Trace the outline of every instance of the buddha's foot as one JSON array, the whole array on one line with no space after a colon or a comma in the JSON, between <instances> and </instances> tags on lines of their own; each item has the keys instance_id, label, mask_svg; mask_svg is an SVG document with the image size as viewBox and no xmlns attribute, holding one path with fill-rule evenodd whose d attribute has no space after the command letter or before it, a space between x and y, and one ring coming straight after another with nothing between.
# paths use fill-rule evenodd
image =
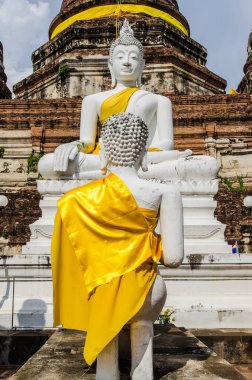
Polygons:
<instances>
[{"instance_id":1,"label":"buddha's foot","mask_svg":"<svg viewBox=\"0 0 252 380\"><path fill-rule=\"evenodd\" d=\"M188 149L184 150L186 151L182 151L178 153L178 159L181 158L185 158L191 155L192 155L192 150Z\"/></svg>"},{"instance_id":2,"label":"buddha's foot","mask_svg":"<svg viewBox=\"0 0 252 380\"><path fill-rule=\"evenodd\" d=\"M98 179L102 177L104 177L107 175L103 175L101 170L96 170L92 171L89 171L77 173L75 173L72 175L72 179L87 180L91 180Z\"/></svg>"},{"instance_id":3,"label":"buddha's foot","mask_svg":"<svg viewBox=\"0 0 252 380\"><path fill-rule=\"evenodd\" d=\"M192 156L185 158L180 158L177 160L167 161L160 163L156 164L148 165L148 171L144 172L140 169L138 172L140 178L147 179L174 180L188 181L195 180L212 180L217 178L219 169L219 165L217 160L213 157L207 156L201 155L203 156Z\"/></svg>"}]
</instances>

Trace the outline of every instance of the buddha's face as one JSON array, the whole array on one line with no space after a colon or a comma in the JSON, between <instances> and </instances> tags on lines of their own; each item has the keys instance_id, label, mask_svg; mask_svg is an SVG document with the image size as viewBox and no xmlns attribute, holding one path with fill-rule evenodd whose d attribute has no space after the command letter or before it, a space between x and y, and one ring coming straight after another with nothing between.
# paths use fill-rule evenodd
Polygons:
<instances>
[{"instance_id":1,"label":"buddha's face","mask_svg":"<svg viewBox=\"0 0 252 380\"><path fill-rule=\"evenodd\" d=\"M123 81L135 82L141 76L143 69L143 60L138 46L134 45L129 45L127 46L123 45L119 45L115 47L113 54L112 63L110 68L113 72L115 78L118 82Z\"/></svg>"}]
</instances>

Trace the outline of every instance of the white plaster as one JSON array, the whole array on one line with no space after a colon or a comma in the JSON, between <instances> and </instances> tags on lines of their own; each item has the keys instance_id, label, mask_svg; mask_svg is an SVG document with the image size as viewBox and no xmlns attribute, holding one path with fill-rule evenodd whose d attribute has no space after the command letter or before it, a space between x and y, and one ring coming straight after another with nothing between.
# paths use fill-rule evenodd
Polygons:
<instances>
[{"instance_id":1,"label":"white plaster","mask_svg":"<svg viewBox=\"0 0 252 380\"><path fill-rule=\"evenodd\" d=\"M176 325L191 328L239 328L252 328L252 270L252 254L230 254L223 255L218 254L206 255L194 255L186 256L183 264L180 268L171 270L160 266L160 271L165 281L167 288L167 298L165 307L169 307L175 311Z\"/></svg>"},{"instance_id":2,"label":"white plaster","mask_svg":"<svg viewBox=\"0 0 252 380\"><path fill-rule=\"evenodd\" d=\"M8 203L8 198L6 196L2 195L0 195L0 207L6 207Z\"/></svg>"},{"instance_id":3,"label":"white plaster","mask_svg":"<svg viewBox=\"0 0 252 380\"><path fill-rule=\"evenodd\" d=\"M252 196L247 196L244 200L244 206L250 208L252 207Z\"/></svg>"},{"instance_id":4,"label":"white plaster","mask_svg":"<svg viewBox=\"0 0 252 380\"><path fill-rule=\"evenodd\" d=\"M52 289L51 276L50 257L46 256L28 255L16 255L9 257L0 258L0 295L0 328L8 329L19 328L37 328L52 327L53 320L52 317Z\"/></svg>"}]
</instances>

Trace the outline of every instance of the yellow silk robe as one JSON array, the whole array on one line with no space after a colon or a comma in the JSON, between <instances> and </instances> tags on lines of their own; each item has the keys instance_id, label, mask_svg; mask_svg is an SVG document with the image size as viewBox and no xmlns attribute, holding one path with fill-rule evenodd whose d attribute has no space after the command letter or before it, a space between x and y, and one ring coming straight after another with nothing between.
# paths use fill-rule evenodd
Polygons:
<instances>
[{"instance_id":1,"label":"yellow silk robe","mask_svg":"<svg viewBox=\"0 0 252 380\"><path fill-rule=\"evenodd\" d=\"M113 115L124 112L126 111L127 107L132 95L137 91L139 90L138 88L134 87L129 87L119 92L114 94L106 99L105 100L102 104L101 106L100 121L101 125L103 125L107 119ZM92 153L93 154L99 154L100 146L99 142Z\"/></svg>"},{"instance_id":2,"label":"yellow silk robe","mask_svg":"<svg viewBox=\"0 0 252 380\"><path fill-rule=\"evenodd\" d=\"M139 208L131 192L120 178L111 173L107 178L96 180L84 186L75 189L67 193L59 200L52 243L53 298L54 304L54 327L61 324L65 328L87 331L84 356L87 363L92 364L96 357L115 336L119 333L122 328L141 308L152 285L156 275L156 262L160 259L159 240L154 231L158 216L156 211Z\"/></svg>"}]
</instances>

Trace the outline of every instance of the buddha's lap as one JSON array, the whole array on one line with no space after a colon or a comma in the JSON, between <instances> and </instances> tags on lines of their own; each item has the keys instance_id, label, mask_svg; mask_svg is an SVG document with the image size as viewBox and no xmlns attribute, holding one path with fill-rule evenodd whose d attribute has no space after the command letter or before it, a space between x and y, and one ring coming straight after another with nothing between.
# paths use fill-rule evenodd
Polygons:
<instances>
[{"instance_id":1,"label":"buddha's lap","mask_svg":"<svg viewBox=\"0 0 252 380\"><path fill-rule=\"evenodd\" d=\"M167 292L165 284L163 279L159 272L158 272L155 280L148 294L142 307L139 311L128 323L129 324L142 320L146 319L151 320L154 322L158 317L164 305L167 296Z\"/></svg>"}]
</instances>

